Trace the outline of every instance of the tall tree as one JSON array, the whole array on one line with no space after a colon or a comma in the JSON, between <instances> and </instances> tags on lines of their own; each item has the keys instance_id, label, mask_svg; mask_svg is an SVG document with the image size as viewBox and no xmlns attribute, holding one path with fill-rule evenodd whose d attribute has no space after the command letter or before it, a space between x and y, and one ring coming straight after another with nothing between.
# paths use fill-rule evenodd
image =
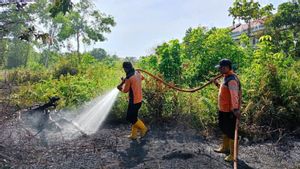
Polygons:
<instances>
[{"instance_id":1,"label":"tall tree","mask_svg":"<svg viewBox=\"0 0 300 169\"><path fill-rule=\"evenodd\" d=\"M115 22L112 16L107 15L95 9L94 10L94 6L90 0L81 0L76 4L74 4L73 10L69 14L65 16L59 14L55 17L56 22L60 24L60 31L58 34L59 40L65 40L74 37L76 38L77 48L77 52L79 61L81 60L80 55L80 42L90 45L92 41L93 42L97 42L106 40L103 33L107 33L111 32L111 27L115 25Z\"/></svg>"},{"instance_id":2,"label":"tall tree","mask_svg":"<svg viewBox=\"0 0 300 169\"><path fill-rule=\"evenodd\" d=\"M261 18L265 16L271 15L271 11L274 9L272 4L267 5L263 7L260 6L259 2L255 2L254 0L235 0L232 7L229 8L229 16L233 16L234 20L233 19L233 24L234 24L236 19L242 20L245 21L246 24L248 24L248 36L251 36L251 21Z\"/></svg>"},{"instance_id":3,"label":"tall tree","mask_svg":"<svg viewBox=\"0 0 300 169\"><path fill-rule=\"evenodd\" d=\"M172 81L176 83L178 83L180 82L181 74L182 70L181 65L182 64L181 57L180 45L178 40L172 40L168 43L164 43L156 48L156 56L157 54L160 60L159 63L159 69L160 73L162 73L164 77L167 81Z\"/></svg>"},{"instance_id":4,"label":"tall tree","mask_svg":"<svg viewBox=\"0 0 300 169\"><path fill-rule=\"evenodd\" d=\"M58 23L56 23L54 19L51 15L52 15L50 11L53 7L53 3L48 1L49 0L36 0L36 2L31 5L30 6L31 13L32 13L37 16L36 24L37 22L41 28L42 26L45 33L38 35L42 41L42 43L38 43L37 45L39 49L43 51L41 61L47 68L49 63L49 61L52 53L55 52L59 51L60 45L60 44L56 37L59 31Z\"/></svg>"},{"instance_id":5,"label":"tall tree","mask_svg":"<svg viewBox=\"0 0 300 169\"><path fill-rule=\"evenodd\" d=\"M7 4L3 10L0 14L0 18L2 22L0 24L0 39L5 39L9 43L17 43L15 44L23 43L18 41L18 39L23 40L24 45L34 45L40 49L43 49L44 46L48 46L48 50L53 43L52 37L55 36L51 33L54 27L52 23L52 18L50 17L49 8L51 3L46 0L37 0L33 3L28 4L24 3L17 3ZM47 67L48 58L48 54L47 56L45 64ZM16 45L16 47L22 47L22 45ZM30 44L26 43L30 42ZM36 43L41 42L43 43ZM46 33L43 32L46 31Z\"/></svg>"},{"instance_id":6,"label":"tall tree","mask_svg":"<svg viewBox=\"0 0 300 169\"><path fill-rule=\"evenodd\" d=\"M286 2L279 5L277 13L272 16L268 23L269 27L274 29L273 31L273 35L276 41L277 41L277 45L283 48L287 48L285 52L289 52L291 47L295 52L295 56L300 57L300 47L299 43L300 35L300 0L295 0L292 2Z\"/></svg>"},{"instance_id":7,"label":"tall tree","mask_svg":"<svg viewBox=\"0 0 300 169\"><path fill-rule=\"evenodd\" d=\"M215 72L216 71L214 67L219 61L220 59L225 58L232 60L235 65L235 67L237 67L242 63L244 56L244 55L240 46L236 44L232 38L231 39L230 31L226 29L212 29L205 34L205 38L203 41L203 46L202 44L203 51L198 55L196 60L194 60L194 63L190 69L191 72L193 72L191 77L190 81L192 85L196 85L199 82L204 81L211 72Z\"/></svg>"},{"instance_id":8,"label":"tall tree","mask_svg":"<svg viewBox=\"0 0 300 169\"><path fill-rule=\"evenodd\" d=\"M0 25L0 39L1 43L3 51L1 51L1 60L3 67L7 67L9 68L24 65L26 66L30 52L31 46L27 42L34 38L35 27L32 24L34 17L29 9L29 5L25 3L21 3L17 2L18 3L10 3L6 4L1 7L0 20L1 20Z\"/></svg>"}]
</instances>

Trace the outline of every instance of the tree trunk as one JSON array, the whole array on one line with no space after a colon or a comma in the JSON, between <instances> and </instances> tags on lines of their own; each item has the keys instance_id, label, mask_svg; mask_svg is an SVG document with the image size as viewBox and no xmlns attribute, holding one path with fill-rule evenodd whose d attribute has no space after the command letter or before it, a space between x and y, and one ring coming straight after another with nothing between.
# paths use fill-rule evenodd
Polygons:
<instances>
[{"instance_id":1,"label":"tree trunk","mask_svg":"<svg viewBox=\"0 0 300 169\"><path fill-rule=\"evenodd\" d=\"M29 43L26 43L27 47L28 45L27 54L25 60L25 65L24 63L25 67L27 67L29 58L30 56L31 48L29 47L31 47Z\"/></svg>"},{"instance_id":2,"label":"tree trunk","mask_svg":"<svg viewBox=\"0 0 300 169\"><path fill-rule=\"evenodd\" d=\"M49 56L50 58L49 54L50 56L50 51L52 43L49 41L48 44L48 51L46 53L45 64L44 64L46 68L48 68ZM49 32L50 37L47 38L52 38L54 33L54 29L56 29L52 27L54 27L54 24L51 25L52 30L51 28Z\"/></svg>"},{"instance_id":3,"label":"tree trunk","mask_svg":"<svg viewBox=\"0 0 300 169\"><path fill-rule=\"evenodd\" d=\"M2 40L0 36L0 48L1 46L0 55L0 68L2 68L6 66L6 57L7 50L8 46L7 48L7 43L3 38Z\"/></svg>"},{"instance_id":4,"label":"tree trunk","mask_svg":"<svg viewBox=\"0 0 300 169\"><path fill-rule=\"evenodd\" d=\"M46 53L45 63L45 67L48 68L48 64L50 51L50 44L48 44L48 51Z\"/></svg>"},{"instance_id":5,"label":"tree trunk","mask_svg":"<svg viewBox=\"0 0 300 169\"><path fill-rule=\"evenodd\" d=\"M248 26L247 33L248 37L251 37L251 21L249 21L247 22Z\"/></svg>"},{"instance_id":6,"label":"tree trunk","mask_svg":"<svg viewBox=\"0 0 300 169\"><path fill-rule=\"evenodd\" d=\"M80 38L79 40L80 36L80 33L78 29L77 34L77 54L79 62L80 63L81 62L80 51Z\"/></svg>"},{"instance_id":7,"label":"tree trunk","mask_svg":"<svg viewBox=\"0 0 300 169\"><path fill-rule=\"evenodd\" d=\"M300 55L300 51L299 40L297 34L297 33L295 30L293 33L294 44L295 54L296 59L298 57L299 59Z\"/></svg>"}]
</instances>

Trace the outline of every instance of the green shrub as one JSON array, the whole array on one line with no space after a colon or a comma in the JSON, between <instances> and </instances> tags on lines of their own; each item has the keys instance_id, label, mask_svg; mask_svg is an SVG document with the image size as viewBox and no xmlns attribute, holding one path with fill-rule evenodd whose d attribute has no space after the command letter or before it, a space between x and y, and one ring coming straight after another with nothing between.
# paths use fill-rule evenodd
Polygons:
<instances>
[{"instance_id":1,"label":"green shrub","mask_svg":"<svg viewBox=\"0 0 300 169\"><path fill-rule=\"evenodd\" d=\"M18 68L7 70L8 73L7 74L8 81L16 85L19 85L25 83L36 83L41 81L42 80L51 78L49 76L49 71L42 67L39 68L39 72L34 69L20 67Z\"/></svg>"},{"instance_id":2,"label":"green shrub","mask_svg":"<svg viewBox=\"0 0 300 169\"><path fill-rule=\"evenodd\" d=\"M70 75L74 75L78 74L78 68L76 66L78 65L76 65L69 60L67 59L61 59L55 67L54 75L56 78L60 78L61 75L65 76L69 74Z\"/></svg>"},{"instance_id":3,"label":"green shrub","mask_svg":"<svg viewBox=\"0 0 300 169\"><path fill-rule=\"evenodd\" d=\"M53 72L54 76L52 77L51 72L47 70L44 72L38 72L40 73L44 73L49 77L35 83L32 81L28 81L28 83L22 84L14 95L16 104L22 107L30 106L35 103L46 102L50 96L58 96L62 99L60 99L58 108L73 108L78 106L94 98L111 89L116 86L119 82L119 78L122 74L121 68L121 64L119 62L117 67L111 68L107 66L100 62L84 62L77 66L80 67L79 71L75 74L68 73L64 75L60 75L60 78L56 78L58 70ZM65 67L61 65L70 65L71 60L62 59L56 67L63 68ZM58 69L61 70L71 70L69 69ZM35 71L30 73L36 73Z\"/></svg>"},{"instance_id":4,"label":"green shrub","mask_svg":"<svg viewBox=\"0 0 300 169\"><path fill-rule=\"evenodd\" d=\"M281 128L291 130L295 130L300 121L299 114L299 76L299 61L295 61L290 58L285 58L282 53L272 53L272 43L269 36L266 36L260 43L254 55L255 56L254 61L250 66L243 71L242 80L243 86L245 107L244 112L244 116L246 124L253 124L259 126L264 126L272 128Z\"/></svg>"}]
</instances>

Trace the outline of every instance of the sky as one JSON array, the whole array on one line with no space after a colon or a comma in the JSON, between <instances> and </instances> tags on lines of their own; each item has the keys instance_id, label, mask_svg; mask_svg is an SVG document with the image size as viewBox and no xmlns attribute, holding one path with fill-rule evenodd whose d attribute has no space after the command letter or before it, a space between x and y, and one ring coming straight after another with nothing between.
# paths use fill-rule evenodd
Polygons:
<instances>
[{"instance_id":1,"label":"sky","mask_svg":"<svg viewBox=\"0 0 300 169\"><path fill-rule=\"evenodd\" d=\"M98 10L107 14L112 15L117 23L110 34L105 34L107 40L85 48L103 48L110 54L115 54L121 57L138 57L151 54L156 46L173 39L181 39L184 37L186 30L190 27L204 26L211 27L226 27L232 25L232 18L228 14L228 10L234 0L93 0ZM289 0L257 0L262 5L269 3L271 3L276 7L281 3L288 1Z\"/></svg>"}]
</instances>

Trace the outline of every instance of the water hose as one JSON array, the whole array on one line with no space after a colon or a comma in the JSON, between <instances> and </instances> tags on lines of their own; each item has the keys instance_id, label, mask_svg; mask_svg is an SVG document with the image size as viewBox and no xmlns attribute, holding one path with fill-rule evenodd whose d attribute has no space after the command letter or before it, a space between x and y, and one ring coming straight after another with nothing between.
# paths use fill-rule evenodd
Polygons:
<instances>
[{"instance_id":1,"label":"water hose","mask_svg":"<svg viewBox=\"0 0 300 169\"><path fill-rule=\"evenodd\" d=\"M170 84L166 82L162 79L158 77L147 71L140 69L136 69L136 70L144 73L148 75L156 80L173 89L181 92L191 92L189 93L195 92L202 89L223 76L224 75L220 74L211 79L210 81L203 85L199 87L191 89L185 89L174 86L176 85Z\"/></svg>"}]
</instances>

